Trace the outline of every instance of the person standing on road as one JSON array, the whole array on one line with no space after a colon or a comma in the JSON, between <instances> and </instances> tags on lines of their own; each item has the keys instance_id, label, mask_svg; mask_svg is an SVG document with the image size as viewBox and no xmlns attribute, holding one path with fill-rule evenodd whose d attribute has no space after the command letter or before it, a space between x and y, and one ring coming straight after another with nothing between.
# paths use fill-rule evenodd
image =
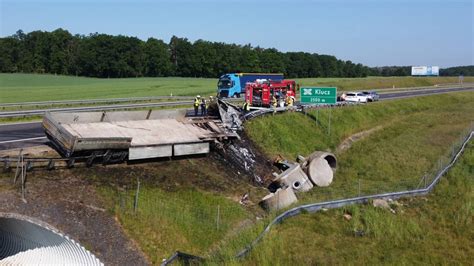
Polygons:
<instances>
[{"instance_id":1,"label":"person standing on road","mask_svg":"<svg viewBox=\"0 0 474 266\"><path fill-rule=\"evenodd\" d=\"M250 104L248 100L247 99L243 105L242 110L243 108L244 113L248 113L250 110Z\"/></svg>"},{"instance_id":2,"label":"person standing on road","mask_svg":"<svg viewBox=\"0 0 474 266\"><path fill-rule=\"evenodd\" d=\"M200 102L201 108L201 114L202 116L206 116L207 114L207 104L205 99L204 96L201 100L201 104Z\"/></svg>"},{"instance_id":3,"label":"person standing on road","mask_svg":"<svg viewBox=\"0 0 474 266\"><path fill-rule=\"evenodd\" d=\"M278 104L278 101L275 95L273 95L272 98L272 104L274 111L274 113L276 113L276 109Z\"/></svg>"},{"instance_id":4,"label":"person standing on road","mask_svg":"<svg viewBox=\"0 0 474 266\"><path fill-rule=\"evenodd\" d=\"M194 112L195 116L198 116L198 112L200 103L200 95L197 95L195 99L194 100Z\"/></svg>"},{"instance_id":5,"label":"person standing on road","mask_svg":"<svg viewBox=\"0 0 474 266\"><path fill-rule=\"evenodd\" d=\"M288 100L288 107L292 107L294 103L294 96L290 96Z\"/></svg>"}]
</instances>

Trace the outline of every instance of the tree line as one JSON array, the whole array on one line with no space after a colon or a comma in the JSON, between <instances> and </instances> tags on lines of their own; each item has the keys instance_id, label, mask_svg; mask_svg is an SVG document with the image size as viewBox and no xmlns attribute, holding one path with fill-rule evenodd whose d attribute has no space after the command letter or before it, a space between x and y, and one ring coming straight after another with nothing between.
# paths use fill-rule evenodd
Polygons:
<instances>
[{"instance_id":1,"label":"tree line","mask_svg":"<svg viewBox=\"0 0 474 266\"><path fill-rule=\"evenodd\" d=\"M385 66L383 67L376 67L371 69L371 75L376 76L411 76L411 66ZM468 76L474 76L474 66L460 66L440 69L439 74L441 76L461 76L459 75Z\"/></svg>"},{"instance_id":2,"label":"tree line","mask_svg":"<svg viewBox=\"0 0 474 266\"><path fill-rule=\"evenodd\" d=\"M119 35L115 36L105 34L73 35L66 30L60 28L51 32L41 31L33 31L27 34L20 30L11 36L0 38L0 72L44 73L105 78L178 76L185 77L204 77L215 78L225 73L238 72L260 72L283 73L290 78L319 77L365 77L369 75L380 76L397 76L410 75L410 67L394 67L372 68L349 61L338 60L335 56L303 52L281 52L273 48L268 49L246 45L229 44L202 40L191 42L187 39L173 36L168 43L155 38L150 38L144 41L137 38Z\"/></svg>"},{"instance_id":3,"label":"tree line","mask_svg":"<svg viewBox=\"0 0 474 266\"><path fill-rule=\"evenodd\" d=\"M443 69L440 69L440 75L443 76L461 76L459 75L466 76L474 76L474 66L472 65L470 66L460 66Z\"/></svg>"},{"instance_id":4,"label":"tree line","mask_svg":"<svg viewBox=\"0 0 474 266\"><path fill-rule=\"evenodd\" d=\"M37 31L26 33L20 30L13 35L8 37L0 38L0 72L46 73L106 78L127 77L152 77L171 76L194 77L210 77L214 78L228 72L277 72L293 78L302 77L364 77L370 74L370 68L350 61L339 60L334 56L300 52L288 52L284 53L272 48L268 49L246 45L229 44L199 40L191 42L187 39L173 36L168 43L158 39L152 38L143 41L135 37L106 35L108 34L73 35L66 30L58 29L51 32Z\"/></svg>"}]
</instances>

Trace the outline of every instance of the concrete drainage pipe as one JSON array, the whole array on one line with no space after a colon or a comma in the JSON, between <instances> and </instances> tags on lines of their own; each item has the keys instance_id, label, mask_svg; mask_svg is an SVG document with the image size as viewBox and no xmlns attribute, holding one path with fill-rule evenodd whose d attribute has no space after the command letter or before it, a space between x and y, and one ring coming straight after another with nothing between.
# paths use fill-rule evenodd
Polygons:
<instances>
[{"instance_id":1,"label":"concrete drainage pipe","mask_svg":"<svg viewBox=\"0 0 474 266\"><path fill-rule=\"evenodd\" d=\"M285 187L287 188L280 188L274 193L269 194L263 198L261 202L260 203L262 207L268 211L273 211L281 209L289 206L295 202L297 201L294 190L290 187Z\"/></svg>"},{"instance_id":2,"label":"concrete drainage pipe","mask_svg":"<svg viewBox=\"0 0 474 266\"><path fill-rule=\"evenodd\" d=\"M315 152L308 157L307 162L303 167L304 170L309 178L313 183L319 187L324 187L328 186L332 183L335 169L336 170L337 165L337 161L335 156L331 153L318 151L319 152Z\"/></svg>"},{"instance_id":3,"label":"concrete drainage pipe","mask_svg":"<svg viewBox=\"0 0 474 266\"><path fill-rule=\"evenodd\" d=\"M73 240L61 234L54 228L42 222L21 215L0 213L0 265L103 265L96 257Z\"/></svg>"}]
</instances>

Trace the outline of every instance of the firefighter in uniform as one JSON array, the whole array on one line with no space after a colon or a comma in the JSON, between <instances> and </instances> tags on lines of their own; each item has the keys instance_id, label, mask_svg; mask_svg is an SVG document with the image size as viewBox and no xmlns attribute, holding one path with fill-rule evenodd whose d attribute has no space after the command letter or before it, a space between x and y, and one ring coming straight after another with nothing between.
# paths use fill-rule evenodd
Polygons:
<instances>
[{"instance_id":1,"label":"firefighter in uniform","mask_svg":"<svg viewBox=\"0 0 474 266\"><path fill-rule=\"evenodd\" d=\"M200 95L197 95L195 99L194 100L194 112L195 116L198 116L198 112L200 103Z\"/></svg>"},{"instance_id":2,"label":"firefighter in uniform","mask_svg":"<svg viewBox=\"0 0 474 266\"><path fill-rule=\"evenodd\" d=\"M242 108L244 112L244 113L248 113L250 110L250 102L249 104L248 100L246 100L243 105L243 108Z\"/></svg>"},{"instance_id":3,"label":"firefighter in uniform","mask_svg":"<svg viewBox=\"0 0 474 266\"><path fill-rule=\"evenodd\" d=\"M288 106L291 107L293 106L294 102L294 96L290 96L288 100Z\"/></svg>"},{"instance_id":4,"label":"firefighter in uniform","mask_svg":"<svg viewBox=\"0 0 474 266\"><path fill-rule=\"evenodd\" d=\"M276 97L274 94L272 97L272 105L274 109L274 113L276 113L276 110L278 102Z\"/></svg>"},{"instance_id":5,"label":"firefighter in uniform","mask_svg":"<svg viewBox=\"0 0 474 266\"><path fill-rule=\"evenodd\" d=\"M202 116L206 116L207 114L207 103L204 97L201 100L201 104L200 102L201 108L201 114Z\"/></svg>"}]
</instances>

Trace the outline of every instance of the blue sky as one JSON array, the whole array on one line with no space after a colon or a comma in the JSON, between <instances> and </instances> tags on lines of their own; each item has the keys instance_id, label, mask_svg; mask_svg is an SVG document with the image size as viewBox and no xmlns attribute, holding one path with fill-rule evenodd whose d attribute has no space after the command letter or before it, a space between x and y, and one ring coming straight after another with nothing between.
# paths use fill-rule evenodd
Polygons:
<instances>
[{"instance_id":1,"label":"blue sky","mask_svg":"<svg viewBox=\"0 0 474 266\"><path fill-rule=\"evenodd\" d=\"M371 66L394 65L438 65L442 67L474 64L474 16L474 0L429 1L425 0L400 1L386 0L335 0L331 1L317 0L288 0L258 1L242 0L238 1L214 0L195 1L185 0L165 1L153 0L87 0L83 1L71 0L0 0L0 37L13 35L19 29L28 32L35 30L43 30L50 31L60 27L74 34L88 34L94 32L135 36L145 40L149 37L154 37L168 42L172 35L186 37L192 41L200 39L230 43L247 44L268 48L273 47L281 51L301 51L334 55L339 58Z\"/></svg>"}]
</instances>

